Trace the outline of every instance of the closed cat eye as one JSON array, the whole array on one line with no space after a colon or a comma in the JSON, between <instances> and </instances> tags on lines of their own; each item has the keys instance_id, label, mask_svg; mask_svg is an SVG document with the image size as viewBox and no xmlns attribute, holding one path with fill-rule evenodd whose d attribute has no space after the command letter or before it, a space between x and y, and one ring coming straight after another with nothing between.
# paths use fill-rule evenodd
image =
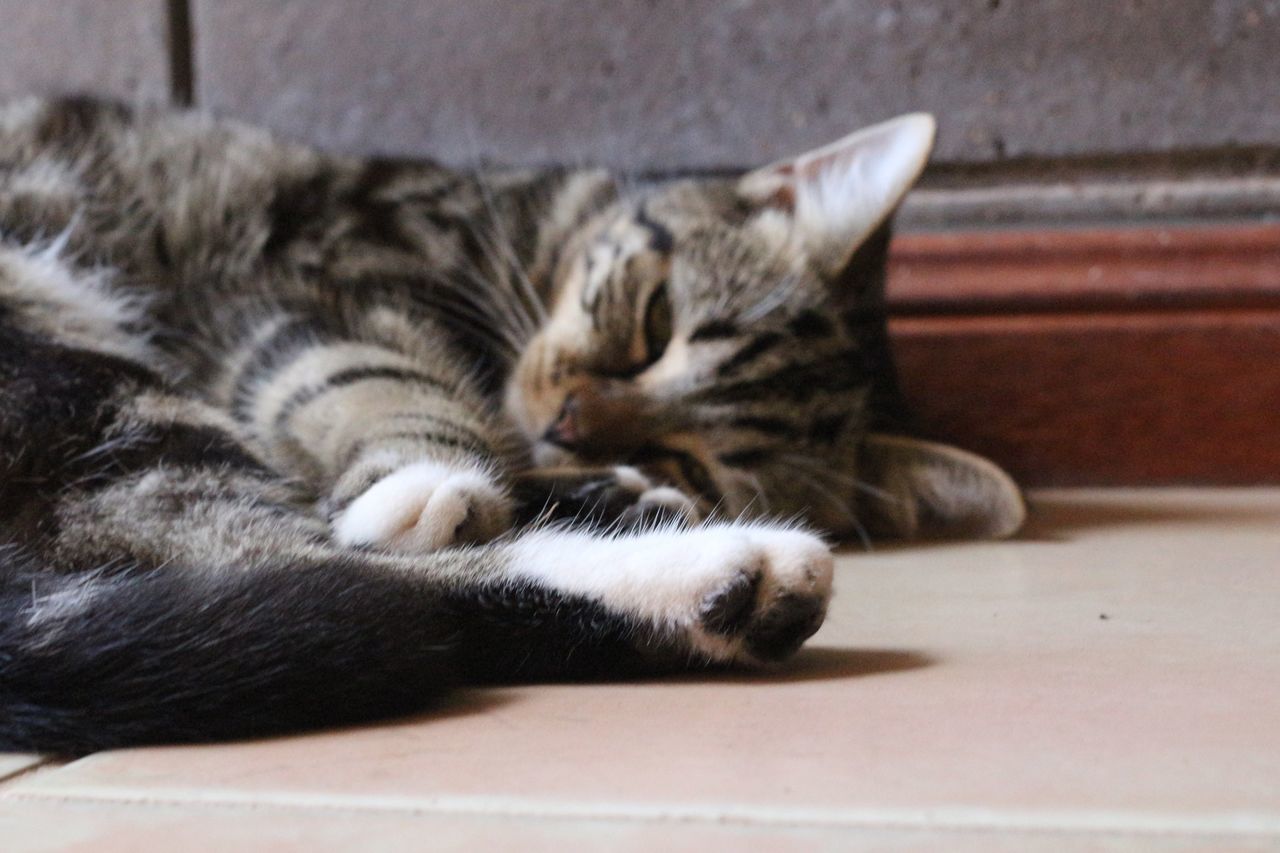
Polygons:
<instances>
[{"instance_id":1,"label":"closed cat eye","mask_svg":"<svg viewBox=\"0 0 1280 853\"><path fill-rule=\"evenodd\" d=\"M602 371L606 375L623 379L633 378L647 369L659 360L665 352L673 336L673 318L667 283L664 279L651 293L646 304L643 320L643 355L641 359L619 370Z\"/></svg>"},{"instance_id":2,"label":"closed cat eye","mask_svg":"<svg viewBox=\"0 0 1280 853\"><path fill-rule=\"evenodd\" d=\"M667 282L663 281L650 295L645 311L643 329L645 348L645 357L641 369L648 367L661 358L670 342L673 332L673 318Z\"/></svg>"}]
</instances>

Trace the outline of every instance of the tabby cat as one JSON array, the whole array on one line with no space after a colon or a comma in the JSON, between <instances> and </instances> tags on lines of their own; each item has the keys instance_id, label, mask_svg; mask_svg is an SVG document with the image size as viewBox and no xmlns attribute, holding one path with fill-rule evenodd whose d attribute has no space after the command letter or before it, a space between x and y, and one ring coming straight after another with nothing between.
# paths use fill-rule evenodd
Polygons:
<instances>
[{"instance_id":1,"label":"tabby cat","mask_svg":"<svg viewBox=\"0 0 1280 853\"><path fill-rule=\"evenodd\" d=\"M138 112L107 102L25 100L0 109L0 748L75 753L132 744L233 738L367 719L419 709L452 683L606 677L710 665L749 665L787 658L821 625L831 589L832 556L819 534L1009 535L1024 516L1017 488L991 463L954 449L871 432L893 398L879 307L889 216L923 167L935 133L930 116L908 115L742 177L626 183L596 170L453 171L429 163L330 157L241 125L190 113Z\"/></svg>"}]
</instances>

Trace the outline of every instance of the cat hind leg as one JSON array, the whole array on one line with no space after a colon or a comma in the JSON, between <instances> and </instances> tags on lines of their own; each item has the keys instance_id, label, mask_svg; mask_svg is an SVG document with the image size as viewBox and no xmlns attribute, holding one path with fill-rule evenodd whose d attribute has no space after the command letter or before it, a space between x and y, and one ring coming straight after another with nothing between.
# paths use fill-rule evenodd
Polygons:
<instances>
[{"instance_id":1,"label":"cat hind leg","mask_svg":"<svg viewBox=\"0 0 1280 853\"><path fill-rule=\"evenodd\" d=\"M806 531L768 523L706 525L692 530L664 529L604 538L574 531L544 531L527 534L512 544L512 565L538 582L565 593L584 596L648 628L659 652L715 663L757 664L787 658L822 625L832 590L833 558L825 542Z\"/></svg>"}]
</instances>

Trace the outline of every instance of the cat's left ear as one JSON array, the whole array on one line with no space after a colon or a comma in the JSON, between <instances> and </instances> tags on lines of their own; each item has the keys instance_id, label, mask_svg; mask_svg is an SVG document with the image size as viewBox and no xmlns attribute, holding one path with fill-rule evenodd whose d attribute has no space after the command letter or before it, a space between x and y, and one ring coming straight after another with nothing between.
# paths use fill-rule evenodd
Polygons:
<instances>
[{"instance_id":1,"label":"cat's left ear","mask_svg":"<svg viewBox=\"0 0 1280 853\"><path fill-rule=\"evenodd\" d=\"M751 172L739 180L738 193L750 202L776 209L792 217L796 238L821 271L832 276L839 272L867 236L888 218L923 170L935 139L936 125L934 118L926 113L912 113L860 130L834 143Z\"/></svg>"}]
</instances>

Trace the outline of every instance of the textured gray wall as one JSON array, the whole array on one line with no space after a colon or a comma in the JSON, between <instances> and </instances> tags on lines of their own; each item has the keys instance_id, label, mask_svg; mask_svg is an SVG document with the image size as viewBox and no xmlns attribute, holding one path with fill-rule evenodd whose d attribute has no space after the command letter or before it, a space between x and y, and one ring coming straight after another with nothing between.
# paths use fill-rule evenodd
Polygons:
<instances>
[{"instance_id":1,"label":"textured gray wall","mask_svg":"<svg viewBox=\"0 0 1280 853\"><path fill-rule=\"evenodd\" d=\"M760 162L828 140L862 124L910 109L932 109L942 121L938 161L982 164L1020 156L1105 155L1280 144L1280 0L178 0L0 0L0 96L29 91L98 90L139 102L168 99L175 69L193 66L195 102L335 148L433 154L457 162L483 157L511 162L594 161L657 169L737 166ZM194 54L170 43L169 10L189 7Z\"/></svg>"},{"instance_id":2,"label":"textured gray wall","mask_svg":"<svg viewBox=\"0 0 1280 853\"><path fill-rule=\"evenodd\" d=\"M623 0L194 0L198 102L340 148L434 153L454 161L480 155L511 162L592 160L655 168L731 166L763 161L839 136L855 127L908 109L931 109L941 118L939 160L979 162L1014 156L1088 155L1280 142L1280 2L1273 0Z\"/></svg>"},{"instance_id":3,"label":"textured gray wall","mask_svg":"<svg viewBox=\"0 0 1280 853\"><path fill-rule=\"evenodd\" d=\"M0 0L0 98L30 93L99 92L137 102L160 102L170 97L170 61L165 0Z\"/></svg>"}]
</instances>

